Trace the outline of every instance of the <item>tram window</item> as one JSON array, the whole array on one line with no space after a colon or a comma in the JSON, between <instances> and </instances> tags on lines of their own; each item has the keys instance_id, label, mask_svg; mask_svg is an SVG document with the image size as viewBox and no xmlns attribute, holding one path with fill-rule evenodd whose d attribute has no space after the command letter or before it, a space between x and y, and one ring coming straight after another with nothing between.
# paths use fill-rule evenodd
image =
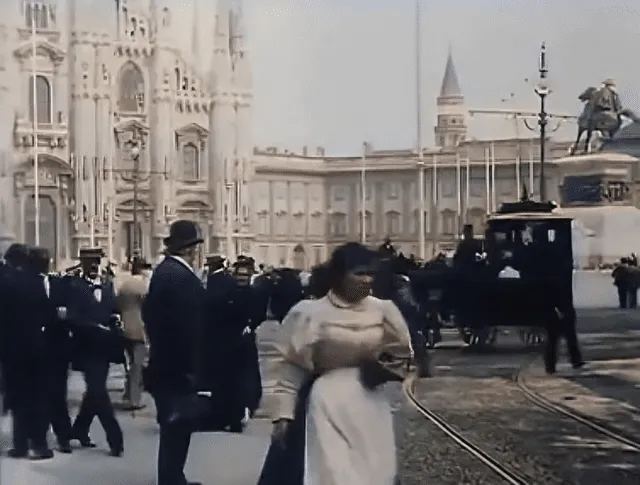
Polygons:
<instances>
[{"instance_id":1,"label":"tram window","mask_svg":"<svg viewBox=\"0 0 640 485\"><path fill-rule=\"evenodd\" d=\"M547 231L548 241L549 242L554 242L555 240L556 234L554 229L550 229Z\"/></svg>"},{"instance_id":2,"label":"tram window","mask_svg":"<svg viewBox=\"0 0 640 485\"><path fill-rule=\"evenodd\" d=\"M496 232L494 235L496 241L498 242L502 242L506 241L507 237L507 234L502 232Z\"/></svg>"}]
</instances>

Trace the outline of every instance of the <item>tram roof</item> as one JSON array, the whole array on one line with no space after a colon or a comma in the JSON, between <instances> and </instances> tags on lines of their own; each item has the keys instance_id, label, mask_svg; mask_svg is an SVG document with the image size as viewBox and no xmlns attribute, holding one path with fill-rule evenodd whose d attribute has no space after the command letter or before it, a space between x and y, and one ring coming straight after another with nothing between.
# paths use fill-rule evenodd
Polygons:
<instances>
[{"instance_id":1,"label":"tram roof","mask_svg":"<svg viewBox=\"0 0 640 485\"><path fill-rule=\"evenodd\" d=\"M557 220L571 221L574 218L559 212L554 211L552 212L524 212L500 214L500 213L493 214L488 217L488 222L494 221L517 220L530 220L534 221Z\"/></svg>"}]
</instances>

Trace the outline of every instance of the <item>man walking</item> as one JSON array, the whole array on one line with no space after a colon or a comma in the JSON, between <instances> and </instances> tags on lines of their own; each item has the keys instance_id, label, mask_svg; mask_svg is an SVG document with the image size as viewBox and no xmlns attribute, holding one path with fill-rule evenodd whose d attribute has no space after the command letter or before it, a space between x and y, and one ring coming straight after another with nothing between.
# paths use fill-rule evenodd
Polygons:
<instances>
[{"instance_id":1,"label":"man walking","mask_svg":"<svg viewBox=\"0 0 640 485\"><path fill-rule=\"evenodd\" d=\"M149 361L145 376L145 386L154 398L160 430L157 472L157 485L196 485L186 480L184 473L193 427L175 418L180 411L181 404L186 402L200 390L200 355L203 311L205 306L206 293L202 283L194 271L194 264L197 259L199 247L203 240L195 223L187 220L177 220L170 227L170 235L164 240L167 255L153 272L147 296L143 302L142 315L149 342Z\"/></svg>"},{"instance_id":2,"label":"man walking","mask_svg":"<svg viewBox=\"0 0 640 485\"><path fill-rule=\"evenodd\" d=\"M122 317L123 329L126 340L126 351L129 363L125 393L126 402L125 409L130 411L142 409L144 406L141 401L142 393L142 370L147 354L147 341L141 314L142 304L148 290L150 265L140 258L135 258L132 263L131 270L131 276L124 281L118 290L117 299L117 304Z\"/></svg>"}]
</instances>

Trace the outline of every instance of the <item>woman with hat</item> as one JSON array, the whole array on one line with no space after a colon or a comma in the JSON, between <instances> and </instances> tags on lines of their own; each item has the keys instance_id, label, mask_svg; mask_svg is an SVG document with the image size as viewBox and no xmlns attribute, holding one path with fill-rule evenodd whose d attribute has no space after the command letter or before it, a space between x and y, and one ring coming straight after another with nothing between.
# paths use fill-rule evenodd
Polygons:
<instances>
[{"instance_id":1,"label":"woman with hat","mask_svg":"<svg viewBox=\"0 0 640 485\"><path fill-rule=\"evenodd\" d=\"M149 358L144 378L145 386L154 398L160 430L158 460L157 485L189 484L184 475L184 468L190 444L192 427L173 419L175 411L180 407L180 403L196 395L199 390L199 374L200 370L199 347L205 298L205 290L194 269L200 245L203 241L196 223L186 220L177 220L170 227L170 235L164 240L167 255L155 269L150 280L148 292L142 306L142 316L149 344Z\"/></svg>"},{"instance_id":2,"label":"woman with hat","mask_svg":"<svg viewBox=\"0 0 640 485\"><path fill-rule=\"evenodd\" d=\"M283 321L276 349L279 356L276 369L277 381L272 393L273 440L259 481L259 485L346 484L394 485L396 481L396 457L391 409L381 385L390 380L403 380L411 356L410 339L406 324L394 303L370 297L375 254L360 244L350 243L335 250L328 265L330 293L318 300L304 300L295 305Z\"/></svg>"}]
</instances>

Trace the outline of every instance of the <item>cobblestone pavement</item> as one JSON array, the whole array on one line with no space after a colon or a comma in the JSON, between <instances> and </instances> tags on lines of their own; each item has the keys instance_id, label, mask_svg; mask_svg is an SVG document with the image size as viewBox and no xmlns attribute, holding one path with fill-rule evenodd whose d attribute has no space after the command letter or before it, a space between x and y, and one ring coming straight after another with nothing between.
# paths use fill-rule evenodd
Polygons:
<instances>
[{"instance_id":1,"label":"cobblestone pavement","mask_svg":"<svg viewBox=\"0 0 640 485\"><path fill-rule=\"evenodd\" d=\"M531 357L522 351L512 332L509 336L501 336L497 352L481 355L465 354L458 351L435 351L436 377L420 381L417 390L422 401L456 427L468 438L531 479L531 483L543 485L559 484L594 485L610 484L623 485L640 483L640 455L580 424L540 409L528 401L511 381L513 371ZM435 429L410 408L400 406L396 415L403 480L407 483L422 483L421 476L434 477L434 484L463 483L473 484L500 483L495 477L492 482L480 464L460 459L460 451L453 454L451 460L437 458L446 455L448 447ZM586 358L590 360L613 354L625 357L640 356L640 318L634 315L621 315L614 311L590 311L580 315L581 339ZM560 390L576 383L568 379L555 377L539 383L541 389L553 382ZM580 374L571 375L563 364L561 375L577 380L585 377ZM461 463L457 469L451 461Z\"/></svg>"}]
</instances>

